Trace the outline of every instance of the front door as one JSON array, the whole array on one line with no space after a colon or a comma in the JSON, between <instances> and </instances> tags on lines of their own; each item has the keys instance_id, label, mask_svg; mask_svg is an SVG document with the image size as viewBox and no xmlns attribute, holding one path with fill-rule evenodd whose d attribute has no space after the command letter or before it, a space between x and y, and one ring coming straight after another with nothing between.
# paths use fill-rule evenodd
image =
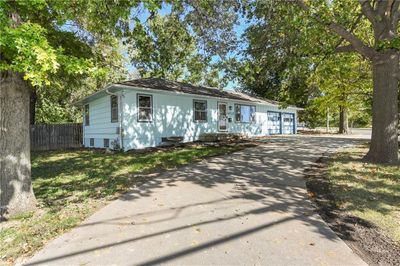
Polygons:
<instances>
[{"instance_id":1,"label":"front door","mask_svg":"<svg viewBox=\"0 0 400 266\"><path fill-rule=\"evenodd\" d=\"M221 131L227 131L227 107L226 103L223 103L219 102L218 105L218 130Z\"/></svg>"}]
</instances>

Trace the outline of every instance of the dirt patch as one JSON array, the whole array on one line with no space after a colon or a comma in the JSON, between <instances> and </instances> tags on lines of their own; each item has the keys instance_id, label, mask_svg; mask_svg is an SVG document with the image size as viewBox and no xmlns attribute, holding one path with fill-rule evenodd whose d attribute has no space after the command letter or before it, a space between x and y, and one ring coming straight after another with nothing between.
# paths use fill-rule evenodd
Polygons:
<instances>
[{"instance_id":1,"label":"dirt patch","mask_svg":"<svg viewBox=\"0 0 400 266\"><path fill-rule=\"evenodd\" d=\"M306 170L306 182L309 195L315 204L317 211L325 221L338 236L345 241L347 245L367 263L370 265L400 265L400 246L384 234L382 230L374 225L364 220L354 216L338 208L335 198L331 190L331 185L327 177L327 157L321 157L312 168Z\"/></svg>"}]
</instances>

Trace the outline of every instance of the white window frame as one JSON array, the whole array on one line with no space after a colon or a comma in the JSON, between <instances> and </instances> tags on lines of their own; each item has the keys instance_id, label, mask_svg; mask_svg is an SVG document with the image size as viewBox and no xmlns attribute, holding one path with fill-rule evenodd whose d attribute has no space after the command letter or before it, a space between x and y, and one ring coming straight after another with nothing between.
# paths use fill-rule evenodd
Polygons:
<instances>
[{"instance_id":1,"label":"white window frame","mask_svg":"<svg viewBox=\"0 0 400 266\"><path fill-rule=\"evenodd\" d=\"M140 122L152 122L153 120L153 95L149 94L137 94L137 121ZM140 107L139 102L140 97L149 97L150 99L150 107ZM144 108L149 109L150 109L150 119L140 119L140 110Z\"/></svg>"},{"instance_id":2,"label":"white window frame","mask_svg":"<svg viewBox=\"0 0 400 266\"><path fill-rule=\"evenodd\" d=\"M199 123L206 123L208 120L208 105L207 100L200 100L194 99L193 102L193 118L194 122ZM196 112L206 113L205 114L205 120L196 120ZM196 110L196 102L203 103L205 103L205 110Z\"/></svg>"},{"instance_id":3,"label":"white window frame","mask_svg":"<svg viewBox=\"0 0 400 266\"><path fill-rule=\"evenodd\" d=\"M119 121L119 107L118 96L116 95L110 95L110 109L111 119L111 123L115 123ZM113 99L117 100L116 101L116 105L113 109ZM113 117L113 114L116 114L116 117Z\"/></svg>"}]
</instances>

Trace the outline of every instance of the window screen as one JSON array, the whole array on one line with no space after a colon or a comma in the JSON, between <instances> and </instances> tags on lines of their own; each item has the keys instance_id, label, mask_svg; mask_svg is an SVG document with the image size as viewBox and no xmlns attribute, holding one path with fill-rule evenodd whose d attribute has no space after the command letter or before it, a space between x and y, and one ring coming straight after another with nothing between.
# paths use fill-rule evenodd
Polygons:
<instances>
[{"instance_id":1,"label":"window screen","mask_svg":"<svg viewBox=\"0 0 400 266\"><path fill-rule=\"evenodd\" d=\"M255 122L255 117L256 111L255 106L246 105L236 104L235 107L235 120L236 122L249 123Z\"/></svg>"},{"instance_id":2,"label":"window screen","mask_svg":"<svg viewBox=\"0 0 400 266\"><path fill-rule=\"evenodd\" d=\"M194 121L199 122L206 122L207 120L207 101L195 100L193 101L194 115Z\"/></svg>"},{"instance_id":3,"label":"window screen","mask_svg":"<svg viewBox=\"0 0 400 266\"><path fill-rule=\"evenodd\" d=\"M110 98L111 102L111 123L118 122L118 97L116 95L112 95Z\"/></svg>"},{"instance_id":4,"label":"window screen","mask_svg":"<svg viewBox=\"0 0 400 266\"><path fill-rule=\"evenodd\" d=\"M138 98L138 121L141 122L148 122L152 121L152 115L153 111L152 102L152 96L150 95L140 95L139 93Z\"/></svg>"}]
</instances>

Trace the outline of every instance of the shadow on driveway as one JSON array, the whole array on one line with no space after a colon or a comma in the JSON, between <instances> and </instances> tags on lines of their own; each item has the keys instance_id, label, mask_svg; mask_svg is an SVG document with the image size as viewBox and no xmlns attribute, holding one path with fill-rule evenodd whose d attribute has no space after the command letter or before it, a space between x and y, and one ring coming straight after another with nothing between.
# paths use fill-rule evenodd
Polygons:
<instances>
[{"instance_id":1,"label":"shadow on driveway","mask_svg":"<svg viewBox=\"0 0 400 266\"><path fill-rule=\"evenodd\" d=\"M216 157L175 170L159 174L99 211L78 227L53 241L35 256L27 265L44 264L64 264L73 265L88 264L147 265L167 263L176 264L301 264L356 265L365 264L329 228L315 212L307 198L305 184L303 177L305 169L310 167L321 155L339 148L359 143L359 140L328 137L293 136L264 139L259 146L224 156Z\"/></svg>"}]
</instances>

